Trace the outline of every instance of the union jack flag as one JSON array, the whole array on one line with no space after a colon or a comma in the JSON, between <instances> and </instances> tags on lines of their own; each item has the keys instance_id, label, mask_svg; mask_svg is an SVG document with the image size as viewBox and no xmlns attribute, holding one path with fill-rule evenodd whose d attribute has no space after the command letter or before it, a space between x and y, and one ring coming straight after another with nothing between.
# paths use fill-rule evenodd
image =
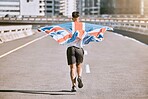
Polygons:
<instances>
[{"instance_id":1,"label":"union jack flag","mask_svg":"<svg viewBox=\"0 0 148 99\"><path fill-rule=\"evenodd\" d=\"M75 41L78 38L82 40L82 43L83 45L88 44L91 42L99 42L103 40L103 35L105 32L105 31L109 30L113 30L113 28L105 26L93 24L81 22L67 22L69 23L65 23L56 25L41 27L39 30L47 33L48 34L60 44L68 44Z\"/></svg>"}]
</instances>

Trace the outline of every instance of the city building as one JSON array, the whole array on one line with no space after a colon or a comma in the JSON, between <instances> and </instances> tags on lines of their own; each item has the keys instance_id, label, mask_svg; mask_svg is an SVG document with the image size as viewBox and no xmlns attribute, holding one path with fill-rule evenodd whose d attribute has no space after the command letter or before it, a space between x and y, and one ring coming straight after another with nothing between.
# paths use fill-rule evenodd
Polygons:
<instances>
[{"instance_id":1,"label":"city building","mask_svg":"<svg viewBox=\"0 0 148 99\"><path fill-rule=\"evenodd\" d=\"M59 10L61 16L64 16L65 10L65 5L66 1L64 0L60 0L60 10L59 8L60 12Z\"/></svg>"},{"instance_id":2,"label":"city building","mask_svg":"<svg viewBox=\"0 0 148 99\"><path fill-rule=\"evenodd\" d=\"M15 17L20 16L42 16L46 14L42 13L41 12L42 9L40 7L41 3L42 5L41 0L0 0L0 16L5 16L9 17L7 16L11 17L14 16L12 17L17 16Z\"/></svg>"},{"instance_id":3,"label":"city building","mask_svg":"<svg viewBox=\"0 0 148 99\"><path fill-rule=\"evenodd\" d=\"M101 14L139 14L143 15L148 14L148 0L101 0Z\"/></svg>"},{"instance_id":4,"label":"city building","mask_svg":"<svg viewBox=\"0 0 148 99\"><path fill-rule=\"evenodd\" d=\"M44 17L59 16L61 14L65 13L65 3L64 1L66 0L0 0L0 16L6 16L4 15L15 16L44 16Z\"/></svg>"},{"instance_id":5,"label":"city building","mask_svg":"<svg viewBox=\"0 0 148 99\"><path fill-rule=\"evenodd\" d=\"M77 4L76 8L76 12L77 10L81 16L82 14L82 5L84 8L84 4L83 6L84 2L82 0L76 0L76 6ZM81 3L83 2L83 4Z\"/></svg>"},{"instance_id":6,"label":"city building","mask_svg":"<svg viewBox=\"0 0 148 99\"><path fill-rule=\"evenodd\" d=\"M45 14L41 12L42 10L42 8L40 8L40 5L44 3L42 1L44 0L19 0L20 4L20 15L23 16L42 16Z\"/></svg>"},{"instance_id":7,"label":"city building","mask_svg":"<svg viewBox=\"0 0 148 99\"><path fill-rule=\"evenodd\" d=\"M64 9L64 14L63 12L64 16L66 16L71 17L71 13L74 11L76 11L76 0L64 0L65 2L64 6L65 4Z\"/></svg>"},{"instance_id":8,"label":"city building","mask_svg":"<svg viewBox=\"0 0 148 99\"><path fill-rule=\"evenodd\" d=\"M100 0L77 0L77 11L79 11L81 15L86 16L96 16L100 15Z\"/></svg>"},{"instance_id":9,"label":"city building","mask_svg":"<svg viewBox=\"0 0 148 99\"><path fill-rule=\"evenodd\" d=\"M45 16L58 16L62 14L63 16L64 8L64 2L65 4L64 0L44 0L45 4L44 6L45 10L44 8Z\"/></svg>"},{"instance_id":10,"label":"city building","mask_svg":"<svg viewBox=\"0 0 148 99\"><path fill-rule=\"evenodd\" d=\"M20 4L19 0L0 0L0 16L11 16L20 15Z\"/></svg>"},{"instance_id":11,"label":"city building","mask_svg":"<svg viewBox=\"0 0 148 99\"><path fill-rule=\"evenodd\" d=\"M143 0L143 7L144 5L143 9L143 13L144 15L148 15L148 0ZM141 14L142 14L142 13L141 12Z\"/></svg>"}]
</instances>

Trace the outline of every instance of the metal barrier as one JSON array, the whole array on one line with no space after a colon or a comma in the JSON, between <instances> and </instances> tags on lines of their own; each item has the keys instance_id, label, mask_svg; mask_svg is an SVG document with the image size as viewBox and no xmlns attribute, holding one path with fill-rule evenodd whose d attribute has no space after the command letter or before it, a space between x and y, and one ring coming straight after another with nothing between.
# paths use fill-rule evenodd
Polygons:
<instances>
[{"instance_id":1,"label":"metal barrier","mask_svg":"<svg viewBox=\"0 0 148 99\"><path fill-rule=\"evenodd\" d=\"M29 36L33 34L32 29L32 25L20 25L22 26L18 25L20 26L0 26L0 43L1 43L13 40L25 37Z\"/></svg>"},{"instance_id":2,"label":"metal barrier","mask_svg":"<svg viewBox=\"0 0 148 99\"><path fill-rule=\"evenodd\" d=\"M120 29L130 31L142 33L148 35L148 18L143 18L131 17L127 18L128 17L124 18L81 18L81 21L94 23L98 24L105 25ZM16 18L18 17L12 18L6 18L2 17L1 19L0 17L0 22L6 22L21 23L40 24L40 23L49 24L49 23L53 24L65 22L70 22L71 20L71 18L44 18L46 17L40 18L36 17L32 17Z\"/></svg>"},{"instance_id":3,"label":"metal barrier","mask_svg":"<svg viewBox=\"0 0 148 99\"><path fill-rule=\"evenodd\" d=\"M144 20L115 20L111 21L111 20L107 22L102 22L99 24L103 25L106 25L114 27L116 29L128 31L139 33L143 34L148 35L148 20L142 19Z\"/></svg>"}]
</instances>

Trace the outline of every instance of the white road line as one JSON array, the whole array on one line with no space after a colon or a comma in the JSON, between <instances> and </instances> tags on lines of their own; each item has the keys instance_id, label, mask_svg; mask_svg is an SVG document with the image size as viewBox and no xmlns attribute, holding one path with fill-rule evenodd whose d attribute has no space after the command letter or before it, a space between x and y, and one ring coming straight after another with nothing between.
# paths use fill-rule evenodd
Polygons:
<instances>
[{"instance_id":1,"label":"white road line","mask_svg":"<svg viewBox=\"0 0 148 99\"><path fill-rule=\"evenodd\" d=\"M88 53L85 49L84 51L84 55L88 55Z\"/></svg>"},{"instance_id":2,"label":"white road line","mask_svg":"<svg viewBox=\"0 0 148 99\"><path fill-rule=\"evenodd\" d=\"M25 44L14 49L10 51L5 53L6 54L0 55L0 58L2 58L20 49L31 44L35 42L48 36L48 34L45 35L40 37L29 42Z\"/></svg>"},{"instance_id":3,"label":"white road line","mask_svg":"<svg viewBox=\"0 0 148 99\"><path fill-rule=\"evenodd\" d=\"M87 64L85 65L86 73L90 73L90 69L89 64Z\"/></svg>"},{"instance_id":4,"label":"white road line","mask_svg":"<svg viewBox=\"0 0 148 99\"><path fill-rule=\"evenodd\" d=\"M122 34L113 33L118 36L127 38L128 39L136 42L142 45L147 45L133 38L121 35Z\"/></svg>"},{"instance_id":5,"label":"white road line","mask_svg":"<svg viewBox=\"0 0 148 99\"><path fill-rule=\"evenodd\" d=\"M124 37L130 40L134 41L142 45L147 45L133 38L131 38L126 36Z\"/></svg>"}]
</instances>

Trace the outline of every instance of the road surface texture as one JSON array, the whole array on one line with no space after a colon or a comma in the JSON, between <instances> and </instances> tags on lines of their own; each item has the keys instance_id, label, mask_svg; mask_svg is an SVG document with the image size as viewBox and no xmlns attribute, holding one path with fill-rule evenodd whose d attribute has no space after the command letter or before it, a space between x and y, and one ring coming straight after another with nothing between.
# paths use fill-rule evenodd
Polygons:
<instances>
[{"instance_id":1,"label":"road surface texture","mask_svg":"<svg viewBox=\"0 0 148 99\"><path fill-rule=\"evenodd\" d=\"M38 40L26 46L14 51L13 50L31 41L44 35L43 33L38 33L30 37L25 38L13 41L0 44L0 56L5 55L0 58L0 99L148 99L148 46L144 44L114 33L110 32L106 32L104 41L99 43L92 43L84 47L88 54L85 55L85 59L83 65L83 77L84 87L81 89L77 89L77 92L70 92L71 88L71 83L69 73L69 66L67 66L66 55L66 47L58 44L50 37L48 36ZM90 73L86 73L86 65L89 64L90 69ZM9 54L5 54L10 51L13 51Z\"/></svg>"},{"instance_id":2,"label":"road surface texture","mask_svg":"<svg viewBox=\"0 0 148 99\"><path fill-rule=\"evenodd\" d=\"M121 34L122 35L130 37L135 39L148 45L148 35L144 34L138 33L127 31L122 30L114 29L114 32L117 33Z\"/></svg>"}]
</instances>

